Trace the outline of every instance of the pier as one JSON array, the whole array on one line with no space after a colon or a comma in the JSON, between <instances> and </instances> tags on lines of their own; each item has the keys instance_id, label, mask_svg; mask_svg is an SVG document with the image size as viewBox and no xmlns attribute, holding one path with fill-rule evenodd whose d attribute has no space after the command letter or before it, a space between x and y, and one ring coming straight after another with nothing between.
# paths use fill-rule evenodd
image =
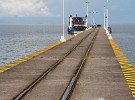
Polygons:
<instances>
[{"instance_id":1,"label":"pier","mask_svg":"<svg viewBox=\"0 0 135 100\"><path fill-rule=\"evenodd\" d=\"M58 42L40 50L19 59L4 66L0 68L0 100L21 100L19 99L26 100L69 100L67 99L74 100L134 100L135 94L135 80L134 78L135 74L135 70L131 63L121 50L120 48L114 40L107 37L109 36L103 28L95 28L89 29L81 33L76 36L72 36L67 39L66 42Z\"/></svg>"}]
</instances>

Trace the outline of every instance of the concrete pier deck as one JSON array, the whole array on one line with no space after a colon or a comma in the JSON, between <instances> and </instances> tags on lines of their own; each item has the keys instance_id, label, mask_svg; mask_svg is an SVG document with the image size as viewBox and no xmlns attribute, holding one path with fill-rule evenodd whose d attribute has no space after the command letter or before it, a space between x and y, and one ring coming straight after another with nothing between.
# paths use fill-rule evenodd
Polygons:
<instances>
[{"instance_id":1,"label":"concrete pier deck","mask_svg":"<svg viewBox=\"0 0 135 100\"><path fill-rule=\"evenodd\" d=\"M96 41L90 54L87 62L77 83L76 87L72 95L71 100L133 100L133 98L131 94L131 92L125 79L122 71L118 62L117 61L116 57L113 52L113 50L107 37L104 31L102 30L98 35Z\"/></svg>"},{"instance_id":2,"label":"concrete pier deck","mask_svg":"<svg viewBox=\"0 0 135 100\"><path fill-rule=\"evenodd\" d=\"M133 96L132 91L129 87L128 82L127 82L120 64L119 64L116 56L106 34L104 29L100 28L97 36L93 46L91 50L85 65L79 78L74 90L70 99L73 100L134 100ZM84 37L88 34L94 30L95 29L90 29L63 43L58 43L60 44L36 56L29 60L19 64L1 73L0 74L0 100L11 100L26 87L42 73L46 70L54 63L64 55L70 49ZM81 59L85 49L86 49L95 33L90 33L92 34L88 36L85 41L80 44L79 47L68 56L64 60L59 66L52 71L38 84L23 98L21 99L26 100L59 100L70 80L73 74L76 69L76 67Z\"/></svg>"}]
</instances>

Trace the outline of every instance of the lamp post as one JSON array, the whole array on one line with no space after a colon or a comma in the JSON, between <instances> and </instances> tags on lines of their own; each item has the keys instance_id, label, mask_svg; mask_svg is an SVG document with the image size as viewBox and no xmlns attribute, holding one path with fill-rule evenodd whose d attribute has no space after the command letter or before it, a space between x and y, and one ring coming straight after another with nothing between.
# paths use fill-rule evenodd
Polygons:
<instances>
[{"instance_id":1,"label":"lamp post","mask_svg":"<svg viewBox=\"0 0 135 100\"><path fill-rule=\"evenodd\" d=\"M97 12L91 11L93 12L88 12L91 13L91 26L95 24L95 14L99 12Z\"/></svg>"},{"instance_id":2,"label":"lamp post","mask_svg":"<svg viewBox=\"0 0 135 100\"><path fill-rule=\"evenodd\" d=\"M88 18L88 9L89 11L88 3L90 2L86 1L87 10L86 13Z\"/></svg>"},{"instance_id":3,"label":"lamp post","mask_svg":"<svg viewBox=\"0 0 135 100\"><path fill-rule=\"evenodd\" d=\"M92 18L93 20L93 12L88 12L91 13L91 19L90 17L91 21L90 23L92 24L90 24L92 28L93 22Z\"/></svg>"},{"instance_id":4,"label":"lamp post","mask_svg":"<svg viewBox=\"0 0 135 100\"><path fill-rule=\"evenodd\" d=\"M106 0L106 6L104 6L104 29L108 29L108 25L109 27L108 22L109 22L108 19L108 0Z\"/></svg>"},{"instance_id":5,"label":"lamp post","mask_svg":"<svg viewBox=\"0 0 135 100\"><path fill-rule=\"evenodd\" d=\"M106 27L106 9L104 5L104 30Z\"/></svg>"},{"instance_id":6,"label":"lamp post","mask_svg":"<svg viewBox=\"0 0 135 100\"><path fill-rule=\"evenodd\" d=\"M86 2L87 12L86 10L87 17L87 27L88 25L88 17L89 13L88 15L89 11L88 12L89 8L89 5L88 7L89 2L87 1Z\"/></svg>"},{"instance_id":7,"label":"lamp post","mask_svg":"<svg viewBox=\"0 0 135 100\"><path fill-rule=\"evenodd\" d=\"M108 29L108 0L106 2L106 18L107 16L106 21L106 29Z\"/></svg>"},{"instance_id":8,"label":"lamp post","mask_svg":"<svg viewBox=\"0 0 135 100\"><path fill-rule=\"evenodd\" d=\"M65 18L64 14L65 12L64 11L65 10L64 7L65 9L64 5L65 7L64 3L65 5L64 0L63 1L63 29L63 33L60 40L61 42L65 42L66 40L64 36L65 27L64 24L65 24L64 21L65 23L64 16Z\"/></svg>"},{"instance_id":9,"label":"lamp post","mask_svg":"<svg viewBox=\"0 0 135 100\"><path fill-rule=\"evenodd\" d=\"M95 24L95 14L99 12L93 12L93 24Z\"/></svg>"}]
</instances>

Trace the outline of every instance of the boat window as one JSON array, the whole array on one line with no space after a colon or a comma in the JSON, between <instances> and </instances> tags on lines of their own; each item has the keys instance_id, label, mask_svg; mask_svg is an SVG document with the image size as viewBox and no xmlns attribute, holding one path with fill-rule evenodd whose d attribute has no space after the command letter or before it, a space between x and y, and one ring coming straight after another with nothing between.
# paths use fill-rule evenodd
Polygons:
<instances>
[{"instance_id":1,"label":"boat window","mask_svg":"<svg viewBox=\"0 0 135 100\"><path fill-rule=\"evenodd\" d=\"M84 21L82 17L77 17L73 18L73 19L72 23L75 24L84 24Z\"/></svg>"}]
</instances>

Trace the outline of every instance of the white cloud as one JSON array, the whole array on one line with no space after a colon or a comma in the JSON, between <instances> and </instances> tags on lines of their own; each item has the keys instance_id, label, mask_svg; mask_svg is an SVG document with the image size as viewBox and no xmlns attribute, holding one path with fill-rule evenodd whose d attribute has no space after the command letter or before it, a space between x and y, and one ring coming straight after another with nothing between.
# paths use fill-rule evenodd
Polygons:
<instances>
[{"instance_id":1,"label":"white cloud","mask_svg":"<svg viewBox=\"0 0 135 100\"><path fill-rule=\"evenodd\" d=\"M50 16L51 14L48 7L47 6L44 0L0 0L0 15L3 16L22 16L20 17L25 16Z\"/></svg>"}]
</instances>

